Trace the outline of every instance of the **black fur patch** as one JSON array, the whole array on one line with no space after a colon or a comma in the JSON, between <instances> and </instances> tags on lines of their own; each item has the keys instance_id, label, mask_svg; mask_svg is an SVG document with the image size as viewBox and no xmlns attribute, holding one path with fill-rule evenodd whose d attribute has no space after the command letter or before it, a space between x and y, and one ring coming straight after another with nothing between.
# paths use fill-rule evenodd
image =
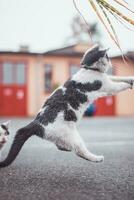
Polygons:
<instances>
[{"instance_id":1,"label":"black fur patch","mask_svg":"<svg viewBox=\"0 0 134 200\"><path fill-rule=\"evenodd\" d=\"M73 110L69 109L69 110L64 111L64 119L67 121L77 121L77 118L75 112Z\"/></svg>"},{"instance_id":2,"label":"black fur patch","mask_svg":"<svg viewBox=\"0 0 134 200\"><path fill-rule=\"evenodd\" d=\"M97 81L97 80L92 83L85 83L87 84L78 83L72 80L68 80L64 85L64 86L66 89L64 93L62 89L60 89L56 90L54 94L46 101L43 107L44 108L44 112L41 114L39 113L36 118L39 122L45 124L43 125L47 125L49 123L53 123L59 112L63 111L64 113L64 119L67 121L77 121L77 119L76 115L74 111L68 108L68 104L70 104L73 109L78 110L80 105L88 101L87 96L85 93L85 92L89 92L94 91L100 89L102 85L101 81Z\"/></svg>"},{"instance_id":3,"label":"black fur patch","mask_svg":"<svg viewBox=\"0 0 134 200\"><path fill-rule=\"evenodd\" d=\"M66 82L64 86L68 89L74 90L73 89L73 88L78 89L82 92L85 92L83 93L88 92L95 91L101 88L102 84L102 82L98 80L96 80L92 83L89 82L84 84L82 83L71 80L67 82Z\"/></svg>"},{"instance_id":4,"label":"black fur patch","mask_svg":"<svg viewBox=\"0 0 134 200\"><path fill-rule=\"evenodd\" d=\"M7 135L9 135L9 132L7 127L3 124L1 124L1 127L5 130Z\"/></svg>"},{"instance_id":5,"label":"black fur patch","mask_svg":"<svg viewBox=\"0 0 134 200\"><path fill-rule=\"evenodd\" d=\"M105 56L106 52L106 50L99 50L99 47L98 46L92 49L92 50L87 52L83 57L82 62L81 60L81 65L91 66L93 63L97 62L100 58Z\"/></svg>"}]
</instances>

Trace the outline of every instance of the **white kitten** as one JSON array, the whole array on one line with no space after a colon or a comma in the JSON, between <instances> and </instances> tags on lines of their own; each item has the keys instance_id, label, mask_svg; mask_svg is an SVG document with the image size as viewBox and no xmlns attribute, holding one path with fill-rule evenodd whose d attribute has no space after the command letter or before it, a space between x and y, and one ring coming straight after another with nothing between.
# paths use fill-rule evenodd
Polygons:
<instances>
[{"instance_id":1,"label":"white kitten","mask_svg":"<svg viewBox=\"0 0 134 200\"><path fill-rule=\"evenodd\" d=\"M11 122L8 121L6 122L1 124L0 127L0 160L1 158L1 152L6 143L7 143L9 134L8 127L9 129L9 123Z\"/></svg>"}]
</instances>

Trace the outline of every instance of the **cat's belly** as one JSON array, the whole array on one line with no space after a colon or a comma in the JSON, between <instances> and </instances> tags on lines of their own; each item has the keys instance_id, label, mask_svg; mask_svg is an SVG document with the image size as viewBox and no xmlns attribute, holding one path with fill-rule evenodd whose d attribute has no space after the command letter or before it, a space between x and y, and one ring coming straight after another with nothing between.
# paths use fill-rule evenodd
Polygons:
<instances>
[{"instance_id":1,"label":"cat's belly","mask_svg":"<svg viewBox=\"0 0 134 200\"><path fill-rule=\"evenodd\" d=\"M45 125L45 138L50 141L55 142L59 140L60 138L60 140L65 138L69 136L69 132L71 135L71 130L73 130L75 128L76 124L74 121L66 121L65 122L63 113L59 113L57 117L53 123L49 123L46 127Z\"/></svg>"}]
</instances>

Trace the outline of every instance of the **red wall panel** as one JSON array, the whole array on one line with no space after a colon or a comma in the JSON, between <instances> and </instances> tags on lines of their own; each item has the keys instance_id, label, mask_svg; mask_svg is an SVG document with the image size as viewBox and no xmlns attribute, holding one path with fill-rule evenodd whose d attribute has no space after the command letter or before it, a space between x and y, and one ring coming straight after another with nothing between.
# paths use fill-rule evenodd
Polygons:
<instances>
[{"instance_id":1,"label":"red wall panel","mask_svg":"<svg viewBox=\"0 0 134 200\"><path fill-rule=\"evenodd\" d=\"M99 99L95 102L96 106L96 109L95 116L111 116L115 115L115 97L113 96L109 96L111 97L104 97Z\"/></svg>"}]
</instances>

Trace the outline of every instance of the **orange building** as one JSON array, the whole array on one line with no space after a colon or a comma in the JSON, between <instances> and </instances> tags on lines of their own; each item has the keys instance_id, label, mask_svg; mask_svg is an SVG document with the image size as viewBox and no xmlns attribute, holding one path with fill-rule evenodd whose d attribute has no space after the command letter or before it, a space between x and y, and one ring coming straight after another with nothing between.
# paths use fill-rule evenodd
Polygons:
<instances>
[{"instance_id":1,"label":"orange building","mask_svg":"<svg viewBox=\"0 0 134 200\"><path fill-rule=\"evenodd\" d=\"M37 113L44 101L54 89L58 86L62 84L72 75L79 69L80 65L80 60L83 54L89 46L80 44L67 47L42 53L33 53L26 51L11 52L3 51L0 52L0 116L33 116ZM127 91L121 93L115 97L108 97L100 99L95 102L95 107L96 107L94 115L134 115L134 91ZM132 52L127 54L129 61L127 66L123 62L121 56L110 58L114 66L114 74L119 75L134 75L134 56Z\"/></svg>"}]
</instances>

